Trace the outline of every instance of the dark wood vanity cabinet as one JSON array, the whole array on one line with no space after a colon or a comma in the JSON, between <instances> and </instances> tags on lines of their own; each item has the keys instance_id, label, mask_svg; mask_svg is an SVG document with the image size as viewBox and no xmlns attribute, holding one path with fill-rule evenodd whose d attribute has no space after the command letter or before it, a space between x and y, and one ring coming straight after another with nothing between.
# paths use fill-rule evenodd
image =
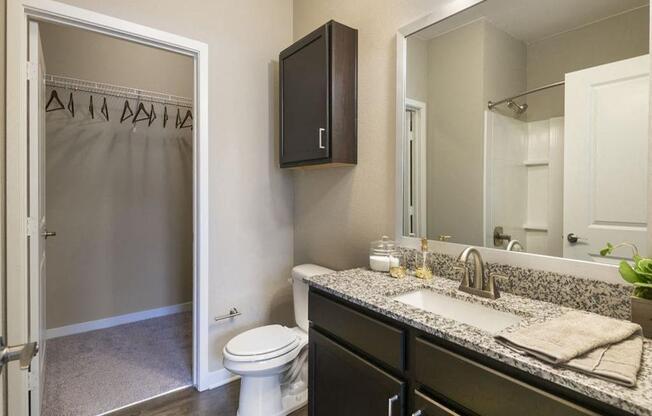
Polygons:
<instances>
[{"instance_id":1,"label":"dark wood vanity cabinet","mask_svg":"<svg viewBox=\"0 0 652 416\"><path fill-rule=\"evenodd\" d=\"M280 128L279 153L281 168L315 165L352 165L357 163L357 31L334 21L330 21L281 52L279 58L280 94Z\"/></svg>"},{"instance_id":2,"label":"dark wood vanity cabinet","mask_svg":"<svg viewBox=\"0 0 652 416\"><path fill-rule=\"evenodd\" d=\"M446 341L432 336L372 311L312 288L309 297L309 410L311 416L455 416L460 415L481 416L573 416L630 415L625 411L617 409Z\"/></svg>"}]
</instances>

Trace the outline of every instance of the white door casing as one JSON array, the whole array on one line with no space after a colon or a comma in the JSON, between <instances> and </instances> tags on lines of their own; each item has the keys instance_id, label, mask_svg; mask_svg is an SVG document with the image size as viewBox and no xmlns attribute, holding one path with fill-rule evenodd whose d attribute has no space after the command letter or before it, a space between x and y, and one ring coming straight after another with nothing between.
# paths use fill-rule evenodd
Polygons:
<instances>
[{"instance_id":1,"label":"white door casing","mask_svg":"<svg viewBox=\"0 0 652 416\"><path fill-rule=\"evenodd\" d=\"M635 243L643 253L647 253L647 200L648 162L649 74L650 69L649 54L567 74L565 88L564 190L564 257L582 260L607 261L599 257L599 251L607 242L616 243L626 241ZM576 243L569 242L567 237L571 232L580 238Z\"/></svg>"},{"instance_id":2,"label":"white door casing","mask_svg":"<svg viewBox=\"0 0 652 416\"><path fill-rule=\"evenodd\" d=\"M7 54L6 157L6 287L6 322L7 342L14 346L28 341L33 321L29 304L32 297L29 289L32 276L29 272L32 262L27 253L32 249L28 238L29 165L30 159L28 114L30 97L27 86L29 50L29 20L42 20L89 30L155 47L162 48L190 56L195 60L195 89L194 106L197 112L193 134L194 240L193 349L193 383L201 391L223 382L223 373L210 370L208 287L210 273L209 202L210 198L208 174L209 113L208 100L208 44L191 39L51 0L7 0ZM18 362L12 362L7 365L6 406L12 416L36 415L35 411L30 412L28 372L19 370Z\"/></svg>"},{"instance_id":3,"label":"white door casing","mask_svg":"<svg viewBox=\"0 0 652 416\"><path fill-rule=\"evenodd\" d=\"M426 150L426 131L427 127L426 120L426 103L406 98L404 146L404 166L407 171L403 176L404 183L403 187L404 191L403 200L404 204L403 213L404 211L403 235L422 238L427 237L426 191L427 176L426 171L426 161L427 157Z\"/></svg>"}]
</instances>

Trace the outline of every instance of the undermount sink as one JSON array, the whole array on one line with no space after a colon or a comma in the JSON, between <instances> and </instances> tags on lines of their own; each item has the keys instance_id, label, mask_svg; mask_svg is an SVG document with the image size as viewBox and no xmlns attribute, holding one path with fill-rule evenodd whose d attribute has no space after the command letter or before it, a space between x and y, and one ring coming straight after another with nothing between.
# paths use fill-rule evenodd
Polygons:
<instances>
[{"instance_id":1,"label":"undermount sink","mask_svg":"<svg viewBox=\"0 0 652 416\"><path fill-rule=\"evenodd\" d=\"M444 317L455 320L462 323L470 325L490 333L495 334L510 326L520 322L523 318L514 314L493 309L480 304L472 303L434 292L428 289L421 289L390 297L392 299L425 311L431 312Z\"/></svg>"}]
</instances>

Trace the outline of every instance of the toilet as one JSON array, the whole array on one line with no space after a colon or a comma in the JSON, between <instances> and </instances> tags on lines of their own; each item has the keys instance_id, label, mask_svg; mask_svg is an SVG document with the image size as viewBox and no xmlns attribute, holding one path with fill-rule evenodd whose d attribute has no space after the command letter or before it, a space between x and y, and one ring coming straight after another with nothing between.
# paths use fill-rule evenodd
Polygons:
<instances>
[{"instance_id":1,"label":"toilet","mask_svg":"<svg viewBox=\"0 0 652 416\"><path fill-rule=\"evenodd\" d=\"M248 330L232 338L223 349L223 363L225 368L232 373L241 376L238 416L285 416L307 404L308 396L308 286L303 279L311 276L332 273L332 270L314 264L305 264L293 267L290 281L293 286L293 298L296 327L290 328L276 324L263 326Z\"/></svg>"}]
</instances>

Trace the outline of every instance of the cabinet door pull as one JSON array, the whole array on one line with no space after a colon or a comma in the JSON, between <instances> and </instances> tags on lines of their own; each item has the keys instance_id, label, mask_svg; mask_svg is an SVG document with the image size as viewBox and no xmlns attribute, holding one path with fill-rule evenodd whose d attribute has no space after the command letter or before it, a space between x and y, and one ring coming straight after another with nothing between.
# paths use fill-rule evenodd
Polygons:
<instances>
[{"instance_id":1,"label":"cabinet door pull","mask_svg":"<svg viewBox=\"0 0 652 416\"><path fill-rule=\"evenodd\" d=\"M394 395L388 399L388 416L393 416L393 404L399 400L399 396L398 395Z\"/></svg>"},{"instance_id":2,"label":"cabinet door pull","mask_svg":"<svg viewBox=\"0 0 652 416\"><path fill-rule=\"evenodd\" d=\"M422 416L423 414L422 410L418 410L411 415L412 416Z\"/></svg>"},{"instance_id":3,"label":"cabinet door pull","mask_svg":"<svg viewBox=\"0 0 652 416\"><path fill-rule=\"evenodd\" d=\"M320 149L324 149L326 148L323 144L323 134L325 131L325 129L323 128L319 128L319 147Z\"/></svg>"}]
</instances>

